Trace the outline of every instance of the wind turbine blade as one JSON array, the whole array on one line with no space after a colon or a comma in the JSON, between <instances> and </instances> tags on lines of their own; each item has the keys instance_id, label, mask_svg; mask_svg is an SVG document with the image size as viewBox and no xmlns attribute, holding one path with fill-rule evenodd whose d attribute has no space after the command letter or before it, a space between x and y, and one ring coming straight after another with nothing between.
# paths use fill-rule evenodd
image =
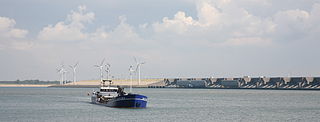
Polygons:
<instances>
[{"instance_id":1,"label":"wind turbine blade","mask_svg":"<svg viewBox=\"0 0 320 122\"><path fill-rule=\"evenodd\" d=\"M136 63L137 65L138 63L138 62L135 56L134 59Z\"/></svg>"},{"instance_id":2,"label":"wind turbine blade","mask_svg":"<svg viewBox=\"0 0 320 122\"><path fill-rule=\"evenodd\" d=\"M77 67L79 63L78 61L74 66L75 67Z\"/></svg>"},{"instance_id":3,"label":"wind turbine blade","mask_svg":"<svg viewBox=\"0 0 320 122\"><path fill-rule=\"evenodd\" d=\"M105 60L105 57L100 64L100 66L102 66Z\"/></svg>"},{"instance_id":4,"label":"wind turbine blade","mask_svg":"<svg viewBox=\"0 0 320 122\"><path fill-rule=\"evenodd\" d=\"M109 73L109 70L105 70L105 72Z\"/></svg>"},{"instance_id":5,"label":"wind turbine blade","mask_svg":"<svg viewBox=\"0 0 320 122\"><path fill-rule=\"evenodd\" d=\"M131 65L129 68L130 73L131 72L135 72L134 67Z\"/></svg>"},{"instance_id":6,"label":"wind turbine blade","mask_svg":"<svg viewBox=\"0 0 320 122\"><path fill-rule=\"evenodd\" d=\"M61 70L62 69L56 69L59 74Z\"/></svg>"},{"instance_id":7,"label":"wind turbine blade","mask_svg":"<svg viewBox=\"0 0 320 122\"><path fill-rule=\"evenodd\" d=\"M106 65L106 67L110 68L108 67L112 66L108 63Z\"/></svg>"},{"instance_id":8,"label":"wind turbine blade","mask_svg":"<svg viewBox=\"0 0 320 122\"><path fill-rule=\"evenodd\" d=\"M60 66L61 64L61 67L64 67L64 62L61 62Z\"/></svg>"}]
</instances>

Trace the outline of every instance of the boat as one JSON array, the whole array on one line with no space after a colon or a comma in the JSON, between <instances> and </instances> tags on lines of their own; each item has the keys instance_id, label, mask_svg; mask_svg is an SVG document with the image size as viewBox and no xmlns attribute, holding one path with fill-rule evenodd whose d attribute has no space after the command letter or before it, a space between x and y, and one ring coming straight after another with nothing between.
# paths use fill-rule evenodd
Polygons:
<instances>
[{"instance_id":1,"label":"boat","mask_svg":"<svg viewBox=\"0 0 320 122\"><path fill-rule=\"evenodd\" d=\"M91 98L91 102L94 104L102 105L104 106L118 108L146 108L147 106L147 96L142 95L138 94L126 93L124 92L124 88L118 87L111 87L112 80L103 80L102 85L101 85L99 90L97 91L93 91ZM109 82L109 86L105 86L105 82Z\"/></svg>"}]
</instances>

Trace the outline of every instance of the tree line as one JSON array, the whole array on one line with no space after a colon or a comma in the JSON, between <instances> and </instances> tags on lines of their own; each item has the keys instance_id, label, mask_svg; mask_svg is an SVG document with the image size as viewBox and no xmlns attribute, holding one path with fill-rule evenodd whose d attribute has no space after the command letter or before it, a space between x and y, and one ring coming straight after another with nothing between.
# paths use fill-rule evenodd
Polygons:
<instances>
[{"instance_id":1,"label":"tree line","mask_svg":"<svg viewBox=\"0 0 320 122\"><path fill-rule=\"evenodd\" d=\"M13 81L0 81L0 84L58 84L61 82L59 81L42 81L37 79L33 80L18 80L20 79Z\"/></svg>"}]
</instances>

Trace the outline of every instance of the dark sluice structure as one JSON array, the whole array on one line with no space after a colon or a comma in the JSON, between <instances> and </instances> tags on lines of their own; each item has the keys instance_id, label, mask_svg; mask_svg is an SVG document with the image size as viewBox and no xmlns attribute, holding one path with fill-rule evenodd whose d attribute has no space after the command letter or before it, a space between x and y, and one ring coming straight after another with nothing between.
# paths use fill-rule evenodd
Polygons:
<instances>
[{"instance_id":1,"label":"dark sluice structure","mask_svg":"<svg viewBox=\"0 0 320 122\"><path fill-rule=\"evenodd\" d=\"M239 87L242 86L244 86L246 83L244 79L242 78L233 78L233 80L237 80L239 83Z\"/></svg>"},{"instance_id":2,"label":"dark sluice structure","mask_svg":"<svg viewBox=\"0 0 320 122\"><path fill-rule=\"evenodd\" d=\"M209 78L202 78L200 79L206 81L207 85L209 86L213 84L213 81Z\"/></svg>"},{"instance_id":3,"label":"dark sluice structure","mask_svg":"<svg viewBox=\"0 0 320 122\"><path fill-rule=\"evenodd\" d=\"M238 80L222 80L221 82L222 88L239 88L240 85Z\"/></svg>"},{"instance_id":4,"label":"dark sluice structure","mask_svg":"<svg viewBox=\"0 0 320 122\"><path fill-rule=\"evenodd\" d=\"M289 82L286 82L284 86L282 87L285 88L301 88L307 84L307 81L305 77L291 77Z\"/></svg>"},{"instance_id":5,"label":"dark sluice structure","mask_svg":"<svg viewBox=\"0 0 320 122\"><path fill-rule=\"evenodd\" d=\"M259 78L251 78L249 82L248 81L247 86L251 87L252 88L258 88L263 85L263 82L264 84L263 78L257 77Z\"/></svg>"},{"instance_id":6,"label":"dark sluice structure","mask_svg":"<svg viewBox=\"0 0 320 122\"><path fill-rule=\"evenodd\" d=\"M206 88L208 85L206 81L204 80L178 80L176 85L177 87L188 88Z\"/></svg>"},{"instance_id":7,"label":"dark sluice structure","mask_svg":"<svg viewBox=\"0 0 320 122\"><path fill-rule=\"evenodd\" d=\"M311 82L308 84L307 84L306 88L320 88L320 77L314 77L312 81L313 82Z\"/></svg>"},{"instance_id":8,"label":"dark sluice structure","mask_svg":"<svg viewBox=\"0 0 320 122\"><path fill-rule=\"evenodd\" d=\"M192 88L233 88L264 89L303 89L320 90L320 77L254 77L252 78L248 76L244 76L246 77L234 78L180 78L168 79L164 79L164 81L167 87L173 87Z\"/></svg>"},{"instance_id":9,"label":"dark sluice structure","mask_svg":"<svg viewBox=\"0 0 320 122\"><path fill-rule=\"evenodd\" d=\"M226 78L211 78L211 80L212 84L208 87L217 88L221 88L222 86L221 82L224 80L226 80Z\"/></svg>"},{"instance_id":10,"label":"dark sluice structure","mask_svg":"<svg viewBox=\"0 0 320 122\"><path fill-rule=\"evenodd\" d=\"M283 78L281 77L272 77L274 78L270 78L270 79L267 83L266 81L265 88L278 88L282 86L285 82Z\"/></svg>"},{"instance_id":11,"label":"dark sluice structure","mask_svg":"<svg viewBox=\"0 0 320 122\"><path fill-rule=\"evenodd\" d=\"M224 80L226 80L226 78L217 78L216 82L214 83L216 84L220 84L221 86L221 82Z\"/></svg>"},{"instance_id":12,"label":"dark sluice structure","mask_svg":"<svg viewBox=\"0 0 320 122\"><path fill-rule=\"evenodd\" d=\"M177 80L180 80L177 78L173 79L164 79L164 81L166 85L166 86L175 85Z\"/></svg>"}]
</instances>

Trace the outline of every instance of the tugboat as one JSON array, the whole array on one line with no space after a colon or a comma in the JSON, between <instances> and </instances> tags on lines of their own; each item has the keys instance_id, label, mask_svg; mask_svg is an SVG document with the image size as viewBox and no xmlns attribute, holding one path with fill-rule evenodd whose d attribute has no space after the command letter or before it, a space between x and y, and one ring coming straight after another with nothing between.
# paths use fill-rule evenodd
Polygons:
<instances>
[{"instance_id":1,"label":"tugboat","mask_svg":"<svg viewBox=\"0 0 320 122\"><path fill-rule=\"evenodd\" d=\"M103 105L108 107L123 108L146 108L147 104L147 97L143 95L129 93L125 93L124 90L124 88L118 87L111 87L112 80L102 80L102 84L99 90L100 91L94 91L92 94L91 98L91 102L94 104ZM105 82L109 82L109 86L105 86Z\"/></svg>"}]
</instances>

